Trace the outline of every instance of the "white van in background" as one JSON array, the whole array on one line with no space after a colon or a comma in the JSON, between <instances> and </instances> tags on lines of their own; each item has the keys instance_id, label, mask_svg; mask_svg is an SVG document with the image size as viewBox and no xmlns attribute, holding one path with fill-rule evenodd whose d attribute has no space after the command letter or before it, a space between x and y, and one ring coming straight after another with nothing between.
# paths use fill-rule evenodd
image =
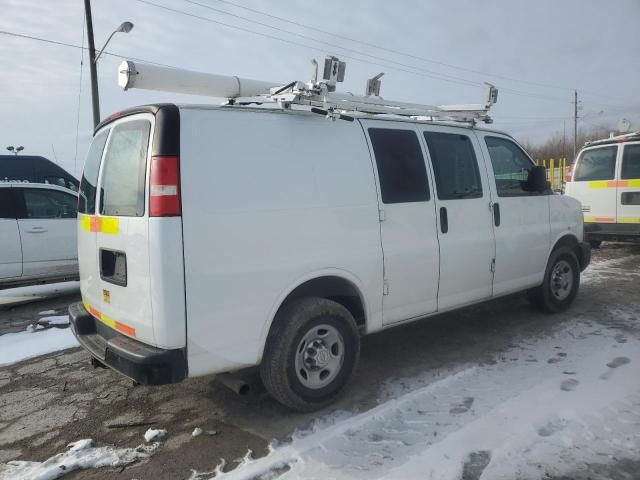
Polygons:
<instances>
[{"instance_id":1,"label":"white van in background","mask_svg":"<svg viewBox=\"0 0 640 480\"><path fill-rule=\"evenodd\" d=\"M599 247L602 241L640 241L640 131L596 141L588 142L580 152L574 166L572 177L566 185L566 194L580 201L584 212L585 236L593 247Z\"/></svg>"},{"instance_id":2,"label":"white van in background","mask_svg":"<svg viewBox=\"0 0 640 480\"><path fill-rule=\"evenodd\" d=\"M512 138L499 132L449 124L370 115L329 120L312 112L237 106L218 107L163 104L135 108L110 117L98 127L87 158L81 184L78 229L82 303L70 306L73 329L80 343L100 362L143 384L177 383L186 377L233 371L258 364L265 386L276 399L296 410L313 410L329 403L348 381L358 362L361 335L526 289L534 303L550 312L567 309L577 294L581 271L590 263L590 247L582 242L583 222L579 202L550 192L543 167L537 167Z\"/></svg>"}]
</instances>

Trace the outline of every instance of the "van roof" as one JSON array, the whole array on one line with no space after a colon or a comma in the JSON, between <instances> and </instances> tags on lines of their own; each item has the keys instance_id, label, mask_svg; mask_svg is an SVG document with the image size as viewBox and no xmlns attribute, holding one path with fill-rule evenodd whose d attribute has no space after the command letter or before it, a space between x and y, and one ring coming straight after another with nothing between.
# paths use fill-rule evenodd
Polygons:
<instances>
[{"instance_id":1,"label":"van roof","mask_svg":"<svg viewBox=\"0 0 640 480\"><path fill-rule=\"evenodd\" d=\"M113 114L102 121L95 129L96 132L105 125L121 117L131 115L138 113L149 113L156 114L158 110L165 106L174 105L181 110L222 110L250 112L265 114L292 114L310 117L320 117L320 115L307 110L297 109L285 110L271 106L227 105L195 104L151 104L133 107ZM511 135L499 130L487 128L483 125L473 125L469 123L464 123L452 121L437 121L398 116L387 114L366 114L360 113L355 115L351 114L345 116L354 118L371 119L394 122L407 123L415 123L437 125L457 128L465 130L478 130L503 135L513 139Z\"/></svg>"}]
</instances>

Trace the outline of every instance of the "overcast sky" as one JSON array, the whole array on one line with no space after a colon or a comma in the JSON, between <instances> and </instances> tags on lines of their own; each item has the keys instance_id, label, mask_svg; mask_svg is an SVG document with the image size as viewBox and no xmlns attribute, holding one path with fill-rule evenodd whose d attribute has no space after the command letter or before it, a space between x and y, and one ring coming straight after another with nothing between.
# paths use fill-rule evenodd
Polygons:
<instances>
[{"instance_id":1,"label":"overcast sky","mask_svg":"<svg viewBox=\"0 0 640 480\"><path fill-rule=\"evenodd\" d=\"M615 126L624 117L640 130L640 0L453 0L375 1L331 0L308 2L298 0L92 0L96 46L100 48L110 33L125 19L136 24L130 34L117 33L106 50L118 56L101 56L98 67L102 118L126 107L160 101L219 103L214 99L183 96L137 90L124 92L117 87L117 65L128 56L188 69L282 82L310 79L310 59L333 54L347 61L347 78L338 90L363 93L367 78L384 71L381 95L390 99L431 104L450 103L481 103L484 99L483 81L490 81L500 88L499 103L493 108L494 126L524 140L539 141L565 128L569 139L572 133L573 89L578 89L583 127L609 123ZM46 155L77 175L81 168L93 132L87 54L80 78L81 49L0 34L0 145L24 145L26 153ZM83 0L0 0L0 31L28 35L75 45L85 44ZM291 24L259 12L287 19Z\"/></svg>"}]
</instances>

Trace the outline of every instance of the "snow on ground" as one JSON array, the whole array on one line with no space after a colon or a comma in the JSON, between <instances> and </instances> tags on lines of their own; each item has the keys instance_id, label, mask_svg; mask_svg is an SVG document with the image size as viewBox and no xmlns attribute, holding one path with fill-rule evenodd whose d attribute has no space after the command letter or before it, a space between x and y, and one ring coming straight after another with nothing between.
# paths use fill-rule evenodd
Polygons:
<instances>
[{"instance_id":1,"label":"snow on ground","mask_svg":"<svg viewBox=\"0 0 640 480\"><path fill-rule=\"evenodd\" d=\"M80 284L77 280L70 282L66 282L13 288L4 290L0 290L0 306L34 301L53 296L67 295L79 292Z\"/></svg>"},{"instance_id":2,"label":"snow on ground","mask_svg":"<svg viewBox=\"0 0 640 480\"><path fill-rule=\"evenodd\" d=\"M145 441L148 443L156 439L160 439L164 437L167 433L167 430L161 429L156 429L150 428L145 432L144 437Z\"/></svg>"},{"instance_id":3,"label":"snow on ground","mask_svg":"<svg viewBox=\"0 0 640 480\"><path fill-rule=\"evenodd\" d=\"M70 444L67 451L56 455L43 462L11 461L6 464L0 464L0 480L54 480L75 470L81 469L105 467L116 467L130 464L137 461L146 459L161 445L157 442L150 445L141 445L135 448L117 448L108 446L94 447L92 439L84 439Z\"/></svg>"},{"instance_id":4,"label":"snow on ground","mask_svg":"<svg viewBox=\"0 0 640 480\"><path fill-rule=\"evenodd\" d=\"M390 398L371 410L357 415L335 414L318 422L310 431L296 434L290 444L275 447L265 458L243 461L234 471L214 476L226 480L258 478L280 478L284 480L336 478L402 480L409 478L457 480L470 471L483 472L482 479L542 478L546 475L563 475L586 463L605 463L612 458L636 458L640 449L640 378L637 373L640 362L640 341L615 329L578 321L572 326L559 329L551 335L526 341L499 355L493 364L469 366L438 380L425 377L406 379L390 384L384 397ZM637 320L635 312L620 312L622 317Z\"/></svg>"},{"instance_id":5,"label":"snow on ground","mask_svg":"<svg viewBox=\"0 0 640 480\"><path fill-rule=\"evenodd\" d=\"M78 346L78 342L69 328L55 328L43 329L42 325L38 325L35 329L31 325L27 330L23 332L0 335L0 366L13 363L48 353ZM50 317L52 325L61 325L63 321L63 317ZM48 319L40 319L41 322Z\"/></svg>"}]
</instances>

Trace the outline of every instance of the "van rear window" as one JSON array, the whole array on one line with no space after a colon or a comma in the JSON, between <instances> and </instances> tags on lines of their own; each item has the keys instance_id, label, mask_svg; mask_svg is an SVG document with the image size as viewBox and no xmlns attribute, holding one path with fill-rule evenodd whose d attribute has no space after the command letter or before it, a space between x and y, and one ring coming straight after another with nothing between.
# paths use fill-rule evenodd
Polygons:
<instances>
[{"instance_id":1,"label":"van rear window","mask_svg":"<svg viewBox=\"0 0 640 480\"><path fill-rule=\"evenodd\" d=\"M609 146L607 147L597 148L583 151L578 159L576 168L573 177L573 181L611 180L614 178L617 152L617 146Z\"/></svg>"},{"instance_id":2,"label":"van rear window","mask_svg":"<svg viewBox=\"0 0 640 480\"><path fill-rule=\"evenodd\" d=\"M94 139L87 155L83 172L79 193L78 211L81 213L95 214L95 202L98 177L101 159L105 144L108 136L109 130L105 130L98 134Z\"/></svg>"},{"instance_id":3,"label":"van rear window","mask_svg":"<svg viewBox=\"0 0 640 480\"><path fill-rule=\"evenodd\" d=\"M143 217L145 210L145 182L146 162L151 124L148 120L135 120L122 123L114 127L106 151L101 182L101 192L100 213L104 215Z\"/></svg>"}]
</instances>

